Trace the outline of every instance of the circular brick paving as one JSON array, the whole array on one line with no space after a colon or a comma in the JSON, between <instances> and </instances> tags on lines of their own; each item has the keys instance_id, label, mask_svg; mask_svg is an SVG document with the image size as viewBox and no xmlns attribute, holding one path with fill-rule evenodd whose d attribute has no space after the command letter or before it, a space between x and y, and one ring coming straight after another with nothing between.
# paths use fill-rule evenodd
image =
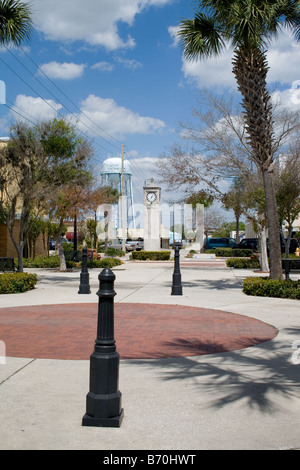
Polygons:
<instances>
[{"instance_id":1,"label":"circular brick paving","mask_svg":"<svg viewBox=\"0 0 300 470\"><path fill-rule=\"evenodd\" d=\"M216 310L181 306L149 304L114 303L114 310L116 347L121 359L163 358L209 354L242 349L270 340L276 336L277 332L275 328L255 319L239 315ZM77 360L87 360L92 352L97 334L98 303L69 304L6 308L0 309L0 340L5 342L7 357L41 358Z\"/></svg>"}]
</instances>

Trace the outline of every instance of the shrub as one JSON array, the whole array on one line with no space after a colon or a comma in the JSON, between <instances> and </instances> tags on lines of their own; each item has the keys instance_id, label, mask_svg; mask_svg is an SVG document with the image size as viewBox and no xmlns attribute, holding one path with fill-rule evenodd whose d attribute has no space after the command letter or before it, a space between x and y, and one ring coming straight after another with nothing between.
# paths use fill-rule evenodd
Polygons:
<instances>
[{"instance_id":1,"label":"shrub","mask_svg":"<svg viewBox=\"0 0 300 470\"><path fill-rule=\"evenodd\" d=\"M125 254L123 250L114 248L112 247L108 247L106 251L106 255L109 257L120 257L125 256Z\"/></svg>"},{"instance_id":2,"label":"shrub","mask_svg":"<svg viewBox=\"0 0 300 470\"><path fill-rule=\"evenodd\" d=\"M170 260L171 251L146 251L142 250L140 251L133 251L131 255L131 259L136 260L156 260L154 261L163 260Z\"/></svg>"},{"instance_id":3,"label":"shrub","mask_svg":"<svg viewBox=\"0 0 300 470\"><path fill-rule=\"evenodd\" d=\"M5 273L0 275L0 294L21 293L30 290L34 289L37 282L37 274L21 273Z\"/></svg>"},{"instance_id":4,"label":"shrub","mask_svg":"<svg viewBox=\"0 0 300 470\"><path fill-rule=\"evenodd\" d=\"M268 297L286 298L293 299L300 299L300 280L295 281L289 280L273 280L269 278L265 277L260 277L258 278L245 278L243 285L243 292L248 295Z\"/></svg>"},{"instance_id":5,"label":"shrub","mask_svg":"<svg viewBox=\"0 0 300 470\"><path fill-rule=\"evenodd\" d=\"M253 254L253 250L249 249L244 249L224 248L216 248L215 251L215 255L218 257L249 257Z\"/></svg>"},{"instance_id":6,"label":"shrub","mask_svg":"<svg viewBox=\"0 0 300 470\"><path fill-rule=\"evenodd\" d=\"M52 268L59 267L60 265L59 258L58 254L56 257L56 255L54 256L49 256L51 257L43 256L37 257L34 259L28 259L24 258L23 261L23 266L29 268Z\"/></svg>"},{"instance_id":7,"label":"shrub","mask_svg":"<svg viewBox=\"0 0 300 470\"><path fill-rule=\"evenodd\" d=\"M254 269L258 269L260 268L260 264L258 259L242 258L230 258L226 261L226 265L229 267L240 269L245 269L249 268Z\"/></svg>"},{"instance_id":8,"label":"shrub","mask_svg":"<svg viewBox=\"0 0 300 470\"><path fill-rule=\"evenodd\" d=\"M23 259L24 267L31 268L59 268L60 265L59 256L52 256L48 257L46 256L42 256L34 259L35 260L29 259ZM88 268L106 268L106 267L110 268L122 264L121 259L108 257L99 260L95 259L92 260L88 259ZM66 261L67 268L82 268L82 261L77 262L67 259Z\"/></svg>"},{"instance_id":9,"label":"shrub","mask_svg":"<svg viewBox=\"0 0 300 470\"><path fill-rule=\"evenodd\" d=\"M74 244L72 243L67 242L63 242L62 245L64 252L66 251L70 252L68 251L72 251L73 253L74 248Z\"/></svg>"},{"instance_id":10,"label":"shrub","mask_svg":"<svg viewBox=\"0 0 300 470\"><path fill-rule=\"evenodd\" d=\"M215 255L218 257L228 257L232 256L232 249L230 248L216 248L215 251Z\"/></svg>"},{"instance_id":11,"label":"shrub","mask_svg":"<svg viewBox=\"0 0 300 470\"><path fill-rule=\"evenodd\" d=\"M88 267L91 268L112 268L114 267L122 264L122 262L121 260L117 258L112 258L109 257L98 260L95 259L91 261L88 261Z\"/></svg>"}]
</instances>

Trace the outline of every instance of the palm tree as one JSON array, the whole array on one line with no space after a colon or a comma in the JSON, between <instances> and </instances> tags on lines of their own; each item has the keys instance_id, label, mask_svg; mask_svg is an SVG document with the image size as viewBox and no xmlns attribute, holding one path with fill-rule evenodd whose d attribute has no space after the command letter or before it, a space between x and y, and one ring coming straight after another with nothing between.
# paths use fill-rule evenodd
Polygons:
<instances>
[{"instance_id":1,"label":"palm tree","mask_svg":"<svg viewBox=\"0 0 300 470\"><path fill-rule=\"evenodd\" d=\"M15 0L4 0L0 2L0 44L7 44L11 42L16 45L19 46L22 42L30 37L32 26L31 14L30 9L26 3Z\"/></svg>"},{"instance_id":2,"label":"palm tree","mask_svg":"<svg viewBox=\"0 0 300 470\"><path fill-rule=\"evenodd\" d=\"M266 202L269 235L270 257L270 277L275 280L282 277L280 239L280 232L274 186L274 155L277 150L274 139L271 96L267 88L266 79L268 71L268 65L266 54L268 45L283 27L288 27L293 31L296 41L300 40L300 1L268 0L203 0L198 2L199 8L193 20L185 19L181 21L181 26L178 33L182 43L184 56L189 60L220 55L227 46L231 45L234 51L233 62L233 72L243 99L245 125L252 152L252 157L262 172Z\"/></svg>"}]
</instances>

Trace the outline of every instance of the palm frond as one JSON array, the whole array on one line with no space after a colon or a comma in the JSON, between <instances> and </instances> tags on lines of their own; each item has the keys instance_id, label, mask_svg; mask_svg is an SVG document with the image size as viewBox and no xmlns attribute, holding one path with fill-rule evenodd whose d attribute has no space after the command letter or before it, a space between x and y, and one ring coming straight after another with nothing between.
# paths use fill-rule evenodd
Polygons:
<instances>
[{"instance_id":1,"label":"palm frond","mask_svg":"<svg viewBox=\"0 0 300 470\"><path fill-rule=\"evenodd\" d=\"M222 32L223 37L231 38L234 47L246 47L250 48L255 47L267 47L272 39L285 27L290 28L293 32L296 40L300 40L300 4L299 0L215 0L203 0L198 2L200 10L206 9L215 23Z\"/></svg>"},{"instance_id":2,"label":"palm frond","mask_svg":"<svg viewBox=\"0 0 300 470\"><path fill-rule=\"evenodd\" d=\"M5 44L11 42L18 45L24 40L29 38L31 33L32 27L32 21L31 16L30 9L26 3L15 0L2 0L0 3L0 43Z\"/></svg>"},{"instance_id":3,"label":"palm frond","mask_svg":"<svg viewBox=\"0 0 300 470\"><path fill-rule=\"evenodd\" d=\"M183 48L184 55L189 59L196 59L200 57L209 57L213 55L219 55L225 47L225 42L222 36L222 32L216 23L213 17L209 17L203 13L198 13L193 20L184 19L181 23L181 27L178 32Z\"/></svg>"}]
</instances>

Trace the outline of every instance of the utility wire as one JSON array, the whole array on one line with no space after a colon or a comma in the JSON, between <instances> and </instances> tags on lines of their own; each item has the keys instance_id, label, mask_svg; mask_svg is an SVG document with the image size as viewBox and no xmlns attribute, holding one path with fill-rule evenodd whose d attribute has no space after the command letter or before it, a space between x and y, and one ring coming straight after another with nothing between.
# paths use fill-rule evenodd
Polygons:
<instances>
[{"instance_id":1,"label":"utility wire","mask_svg":"<svg viewBox=\"0 0 300 470\"><path fill-rule=\"evenodd\" d=\"M24 83L35 93L49 106L59 115L63 117L62 113L58 110L52 106L50 102L42 97L40 93L39 93L30 85L11 67L1 58L0 59L23 83ZM34 75L32 73L12 52L9 48L8 51L22 66L45 90L49 92L54 99L58 102L59 101L57 97ZM79 122L94 134L98 137L105 141L107 144L112 145L112 144L101 136L100 136L90 127L71 111L68 107L64 105L65 109L73 116L77 124ZM110 151L107 148L100 144L98 144L101 148L108 152ZM86 139L88 134L85 134Z\"/></svg>"},{"instance_id":2,"label":"utility wire","mask_svg":"<svg viewBox=\"0 0 300 470\"><path fill-rule=\"evenodd\" d=\"M121 142L103 129L103 128L96 123L88 116L62 91L32 59L23 48L20 48L23 53L37 69L67 100L85 117L97 128L103 133L104 133L117 143L121 144ZM46 103L57 114L62 115L56 108L52 106L50 102L44 98L30 85L9 65L0 57L1 62L8 68L24 83ZM97 134L94 129L93 129L84 122L64 104L65 109L76 119L76 124L80 123L84 126L91 132L114 148L120 150L120 148L107 140L102 136ZM20 65L53 97L56 102L61 101L31 72L7 46L4 46ZM12 107L7 106L7 108L32 124L37 124L33 122L34 117L17 106ZM139 176L145 180L145 176L135 164L133 160L129 160L131 164L134 163L135 171ZM111 153L107 148L97 142L96 145L100 147L109 154ZM102 164L103 160L99 161L95 156L91 158L98 163ZM24 116L24 113L31 118ZM17 111L18 108L21 112ZM93 142L94 146L95 142Z\"/></svg>"},{"instance_id":3,"label":"utility wire","mask_svg":"<svg viewBox=\"0 0 300 470\"><path fill-rule=\"evenodd\" d=\"M31 62L32 62L39 72L43 74L58 91L84 116L95 126L104 133L117 143L121 145L122 143L117 139L106 131L100 126L96 123L88 116L70 99L51 79L33 60L22 47L21 49L23 53L23 54L27 56ZM119 147L117 147L113 144L111 142L107 142L103 137L100 137L108 143L113 146L117 149L119 149Z\"/></svg>"}]
</instances>

